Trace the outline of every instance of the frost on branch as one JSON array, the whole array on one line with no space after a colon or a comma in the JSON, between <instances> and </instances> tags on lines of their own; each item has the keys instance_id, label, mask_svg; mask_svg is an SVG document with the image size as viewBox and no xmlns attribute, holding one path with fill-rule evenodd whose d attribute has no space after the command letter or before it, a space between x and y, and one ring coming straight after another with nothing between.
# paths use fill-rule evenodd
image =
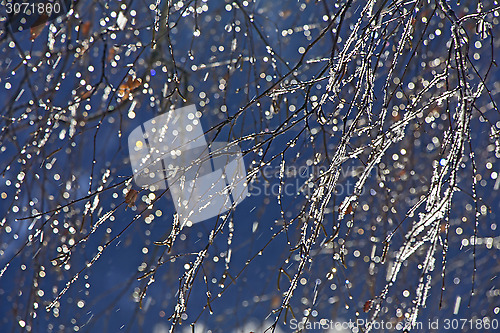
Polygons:
<instances>
[{"instance_id":1,"label":"frost on branch","mask_svg":"<svg viewBox=\"0 0 500 333\"><path fill-rule=\"evenodd\" d=\"M336 321L364 320L367 332L381 321L410 326L450 314L492 323L500 312L497 293L498 227L500 135L498 46L500 8L497 1L377 1L373 0L309 1L119 1L95 2L74 0L64 14L17 21L13 14L0 21L0 102L3 106L0 121L0 294L6 305L0 325L4 330L119 331L289 331L293 319L306 324L325 319ZM169 190L135 184L127 142L130 133L153 118L187 105L197 106L192 118L202 123L207 143L228 142L228 147L240 147L246 166L248 197L239 205L226 201L230 209L193 226L187 217L176 213L175 206L184 203ZM182 169L179 188L186 189L188 179ZM223 175L223 192L235 189ZM204 162L195 158L188 168ZM154 160L160 166L163 156Z\"/></svg>"}]
</instances>

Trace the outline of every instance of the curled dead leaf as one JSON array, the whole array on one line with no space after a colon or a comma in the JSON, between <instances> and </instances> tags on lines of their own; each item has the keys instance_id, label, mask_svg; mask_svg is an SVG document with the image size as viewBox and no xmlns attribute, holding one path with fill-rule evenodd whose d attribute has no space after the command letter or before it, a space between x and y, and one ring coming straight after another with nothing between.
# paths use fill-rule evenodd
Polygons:
<instances>
[{"instance_id":1,"label":"curled dead leaf","mask_svg":"<svg viewBox=\"0 0 500 333\"><path fill-rule=\"evenodd\" d=\"M372 304L372 300L369 300L365 302L363 309L364 312L368 312L370 309Z\"/></svg>"},{"instance_id":2,"label":"curled dead leaf","mask_svg":"<svg viewBox=\"0 0 500 333\"><path fill-rule=\"evenodd\" d=\"M122 97L128 98L131 92L132 92L139 87L142 83L142 79L138 78L133 78L130 74L127 78L127 81L121 84L118 89L118 96L122 98L124 98Z\"/></svg>"},{"instance_id":3,"label":"curled dead leaf","mask_svg":"<svg viewBox=\"0 0 500 333\"><path fill-rule=\"evenodd\" d=\"M87 21L83 23L82 23L80 27L80 30L83 36L86 37L88 36L90 31L91 25L91 21Z\"/></svg>"},{"instance_id":4,"label":"curled dead leaf","mask_svg":"<svg viewBox=\"0 0 500 333\"><path fill-rule=\"evenodd\" d=\"M346 209L344 213L344 215L351 214L353 210L352 204L349 204L349 205ZM342 212L342 208L340 206L338 210L339 214Z\"/></svg>"},{"instance_id":5,"label":"curled dead leaf","mask_svg":"<svg viewBox=\"0 0 500 333\"><path fill-rule=\"evenodd\" d=\"M125 199L126 204L127 202L128 207L132 207L135 206L135 202L137 199L138 195L138 191L133 189L130 189L127 193Z\"/></svg>"}]
</instances>

